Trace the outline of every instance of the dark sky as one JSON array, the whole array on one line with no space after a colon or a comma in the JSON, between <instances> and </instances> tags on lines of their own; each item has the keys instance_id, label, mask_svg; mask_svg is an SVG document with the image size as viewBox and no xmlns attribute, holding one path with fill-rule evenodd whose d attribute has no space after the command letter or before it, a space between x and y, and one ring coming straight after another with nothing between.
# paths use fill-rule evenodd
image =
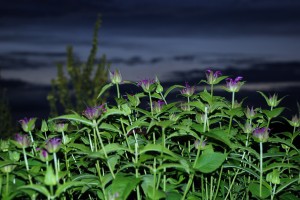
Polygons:
<instances>
[{"instance_id":1,"label":"dark sky","mask_svg":"<svg viewBox=\"0 0 300 200\"><path fill-rule=\"evenodd\" d=\"M163 81L175 81L179 82L200 80L208 68L219 69L232 76L243 75L247 81L247 88L252 91L259 90L283 90L288 87L292 87L299 92L300 62L300 0L144 0L42 0L11 0L1 2L0 11L0 63L1 75L10 91L15 91L16 81L21 81L35 87L49 86L51 79L56 76L56 63L66 61L65 47L70 44L74 46L76 55L81 59L86 59L91 46L93 28L98 13L102 15L102 24L99 35L100 45L99 55L106 54L112 65L112 69L119 68L123 75L124 79L135 80L157 75ZM45 99L46 92L42 93L37 88L31 96L19 88L27 97L22 99L27 102L29 108L33 102ZM10 98L14 99L22 93L10 92ZM14 100L13 104L18 105L18 101Z\"/></svg>"}]
</instances>

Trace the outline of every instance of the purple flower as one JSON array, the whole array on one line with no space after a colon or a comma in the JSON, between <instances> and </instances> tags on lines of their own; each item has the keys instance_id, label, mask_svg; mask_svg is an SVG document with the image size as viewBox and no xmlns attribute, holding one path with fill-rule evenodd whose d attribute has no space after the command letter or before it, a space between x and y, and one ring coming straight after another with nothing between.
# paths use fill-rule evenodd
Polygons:
<instances>
[{"instance_id":1,"label":"purple flower","mask_svg":"<svg viewBox=\"0 0 300 200\"><path fill-rule=\"evenodd\" d=\"M122 82L122 78L121 74L119 70L116 70L112 72L110 70L109 72L110 78L112 83L115 84L120 84Z\"/></svg>"},{"instance_id":2,"label":"purple flower","mask_svg":"<svg viewBox=\"0 0 300 200\"><path fill-rule=\"evenodd\" d=\"M40 159L45 162L45 161L49 161L49 155L47 151L47 150L39 148L35 149L39 152Z\"/></svg>"},{"instance_id":3,"label":"purple flower","mask_svg":"<svg viewBox=\"0 0 300 200\"><path fill-rule=\"evenodd\" d=\"M141 86L146 93L151 92L152 88L150 88L155 82L155 80L153 79L144 79L140 81L137 83L137 86Z\"/></svg>"},{"instance_id":4,"label":"purple flower","mask_svg":"<svg viewBox=\"0 0 300 200\"><path fill-rule=\"evenodd\" d=\"M87 110L84 110L82 114L87 118L91 120L96 119L103 113L107 110L104 108L104 104L103 104L99 106L89 107L85 109Z\"/></svg>"},{"instance_id":5,"label":"purple flower","mask_svg":"<svg viewBox=\"0 0 300 200\"><path fill-rule=\"evenodd\" d=\"M24 132L28 132L33 130L35 128L35 124L36 118L29 118L29 119L26 117L20 120L19 121L19 122L21 125Z\"/></svg>"},{"instance_id":6,"label":"purple flower","mask_svg":"<svg viewBox=\"0 0 300 200\"><path fill-rule=\"evenodd\" d=\"M195 91L195 86L191 86L187 83L189 82L186 82L185 87L186 88L184 88L180 91L182 95L187 96L185 97L189 97L193 95Z\"/></svg>"},{"instance_id":7,"label":"purple flower","mask_svg":"<svg viewBox=\"0 0 300 200\"><path fill-rule=\"evenodd\" d=\"M244 83L240 81L244 78L240 76L236 77L235 79L229 78L226 79L227 89L227 91L232 92L238 92L240 88Z\"/></svg>"},{"instance_id":8,"label":"purple flower","mask_svg":"<svg viewBox=\"0 0 300 200\"><path fill-rule=\"evenodd\" d=\"M46 149L49 153L53 153L58 151L61 145L61 139L59 138L50 138L52 139L48 139L46 142L46 143L45 147Z\"/></svg>"},{"instance_id":9,"label":"purple flower","mask_svg":"<svg viewBox=\"0 0 300 200\"><path fill-rule=\"evenodd\" d=\"M166 104L161 100L157 100L159 101L154 101L152 104L154 112L156 113L160 113L164 104Z\"/></svg>"},{"instance_id":10,"label":"purple flower","mask_svg":"<svg viewBox=\"0 0 300 200\"><path fill-rule=\"evenodd\" d=\"M217 79L222 75L221 71L217 71L213 72L212 70L206 70L206 73L207 83L211 85L219 83L217 81Z\"/></svg>"},{"instance_id":11,"label":"purple flower","mask_svg":"<svg viewBox=\"0 0 300 200\"><path fill-rule=\"evenodd\" d=\"M23 135L19 133L18 132L15 136L15 141L17 142L18 146L18 147L22 148L26 148L30 146L31 142L29 137L27 136L29 135Z\"/></svg>"},{"instance_id":12,"label":"purple flower","mask_svg":"<svg viewBox=\"0 0 300 200\"><path fill-rule=\"evenodd\" d=\"M270 129L268 128L262 127L264 128L258 128L254 129L253 134L254 139L258 142L266 142L268 140L269 136Z\"/></svg>"}]
</instances>

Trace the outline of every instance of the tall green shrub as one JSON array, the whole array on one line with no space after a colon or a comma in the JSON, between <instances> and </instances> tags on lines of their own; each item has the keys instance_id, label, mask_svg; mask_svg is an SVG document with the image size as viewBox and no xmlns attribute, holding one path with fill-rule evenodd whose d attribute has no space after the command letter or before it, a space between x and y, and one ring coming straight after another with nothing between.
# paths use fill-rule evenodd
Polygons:
<instances>
[{"instance_id":1,"label":"tall green shrub","mask_svg":"<svg viewBox=\"0 0 300 200\"><path fill-rule=\"evenodd\" d=\"M50 115L57 115L59 111L66 113L67 111L74 110L80 112L88 105L94 105L99 103L96 98L100 90L106 82L107 80L109 64L108 63L105 55L104 54L97 63L96 56L98 48L98 32L100 27L101 21L100 16L95 25L93 37L92 47L90 53L86 62L81 62L75 59L72 46L67 46L67 58L66 67L62 64L57 64L57 78L52 80L52 89L47 98L49 102L50 106ZM66 71L68 75L65 75ZM99 100L103 101L104 99Z\"/></svg>"}]
</instances>

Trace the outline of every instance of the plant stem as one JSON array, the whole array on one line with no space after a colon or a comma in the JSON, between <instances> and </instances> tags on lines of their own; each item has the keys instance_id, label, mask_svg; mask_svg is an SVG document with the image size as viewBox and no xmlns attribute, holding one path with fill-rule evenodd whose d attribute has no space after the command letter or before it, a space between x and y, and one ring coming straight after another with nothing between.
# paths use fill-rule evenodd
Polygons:
<instances>
[{"instance_id":1,"label":"plant stem","mask_svg":"<svg viewBox=\"0 0 300 200\"><path fill-rule=\"evenodd\" d=\"M262 195L262 188L263 174L263 143L261 142L259 142L260 146L260 191L259 189L260 198Z\"/></svg>"},{"instance_id":2,"label":"plant stem","mask_svg":"<svg viewBox=\"0 0 300 200\"><path fill-rule=\"evenodd\" d=\"M220 171L217 185L215 194L213 199L215 200L217 197L218 191L220 184L221 178L223 171L223 166L222 164Z\"/></svg>"},{"instance_id":3,"label":"plant stem","mask_svg":"<svg viewBox=\"0 0 300 200\"><path fill-rule=\"evenodd\" d=\"M119 100L120 96L119 84L116 84L117 92L117 97Z\"/></svg>"},{"instance_id":4,"label":"plant stem","mask_svg":"<svg viewBox=\"0 0 300 200\"><path fill-rule=\"evenodd\" d=\"M235 92L232 92L232 104L231 108L233 109L234 108L235 98Z\"/></svg>"},{"instance_id":5,"label":"plant stem","mask_svg":"<svg viewBox=\"0 0 300 200\"><path fill-rule=\"evenodd\" d=\"M228 190L227 194L224 199L225 200L226 200L231 193L231 190L235 181L236 178L240 170L241 169L238 169L235 174L233 179Z\"/></svg>"},{"instance_id":6,"label":"plant stem","mask_svg":"<svg viewBox=\"0 0 300 200\"><path fill-rule=\"evenodd\" d=\"M101 137L100 134L96 121L94 119L93 123L94 122L97 135L102 149L103 149L104 155L106 159L108 167L112 175L113 179L115 179L115 175L111 167L109 161L108 163L108 158L103 142Z\"/></svg>"},{"instance_id":7,"label":"plant stem","mask_svg":"<svg viewBox=\"0 0 300 200\"><path fill-rule=\"evenodd\" d=\"M31 175L29 173L29 167L28 163L27 156L25 149L26 148L23 148L23 152L24 158L26 169L28 173L28 178L31 185L32 183Z\"/></svg>"},{"instance_id":8,"label":"plant stem","mask_svg":"<svg viewBox=\"0 0 300 200\"><path fill-rule=\"evenodd\" d=\"M58 167L57 156L55 152L53 153L54 161L55 169L55 173L57 184L59 184L58 171Z\"/></svg>"},{"instance_id":9,"label":"plant stem","mask_svg":"<svg viewBox=\"0 0 300 200\"><path fill-rule=\"evenodd\" d=\"M8 198L9 192L9 174L7 171L6 176L6 194Z\"/></svg>"},{"instance_id":10,"label":"plant stem","mask_svg":"<svg viewBox=\"0 0 300 200\"><path fill-rule=\"evenodd\" d=\"M97 159L96 164L96 169L98 174L99 180L101 184L101 188L103 193L104 199L105 200L107 200L107 194L106 196L105 186L103 184L102 177L100 169L99 161Z\"/></svg>"},{"instance_id":11,"label":"plant stem","mask_svg":"<svg viewBox=\"0 0 300 200\"><path fill-rule=\"evenodd\" d=\"M194 173L189 175L189 180L186 187L183 195L181 199L181 200L185 200L185 198L187 194L189 191L191 185L193 181L194 175Z\"/></svg>"},{"instance_id":12,"label":"plant stem","mask_svg":"<svg viewBox=\"0 0 300 200\"><path fill-rule=\"evenodd\" d=\"M150 104L151 114L153 117L153 108L152 101L151 94L152 93L148 92L149 100Z\"/></svg>"}]
</instances>

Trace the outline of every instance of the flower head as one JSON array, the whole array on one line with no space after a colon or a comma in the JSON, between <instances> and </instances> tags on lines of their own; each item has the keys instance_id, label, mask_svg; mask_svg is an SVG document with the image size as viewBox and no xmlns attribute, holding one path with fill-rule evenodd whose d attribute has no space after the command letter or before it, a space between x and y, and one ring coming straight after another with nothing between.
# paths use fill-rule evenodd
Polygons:
<instances>
[{"instance_id":1,"label":"flower head","mask_svg":"<svg viewBox=\"0 0 300 200\"><path fill-rule=\"evenodd\" d=\"M229 78L226 79L227 89L227 91L232 92L238 92L240 88L240 87L245 83L240 81L244 78L240 76L237 77L235 79Z\"/></svg>"},{"instance_id":2,"label":"flower head","mask_svg":"<svg viewBox=\"0 0 300 200\"><path fill-rule=\"evenodd\" d=\"M23 131L27 132L31 131L35 128L35 124L36 118L28 118L26 117L20 120L19 121L20 125L21 124Z\"/></svg>"},{"instance_id":3,"label":"flower head","mask_svg":"<svg viewBox=\"0 0 300 200\"><path fill-rule=\"evenodd\" d=\"M40 148L35 149L38 151L36 152L39 152L40 159L45 162L50 160L49 155L47 151L47 150Z\"/></svg>"},{"instance_id":4,"label":"flower head","mask_svg":"<svg viewBox=\"0 0 300 200\"><path fill-rule=\"evenodd\" d=\"M195 140L194 145L196 149L199 149L200 147L200 150L204 150L207 144L206 140L202 141L200 145L200 140L196 139L198 140Z\"/></svg>"},{"instance_id":5,"label":"flower head","mask_svg":"<svg viewBox=\"0 0 300 200\"><path fill-rule=\"evenodd\" d=\"M82 114L87 118L91 120L96 119L103 113L106 111L105 106L104 108L104 104L103 104L99 106L89 107L87 107L86 110L84 110Z\"/></svg>"},{"instance_id":6,"label":"flower head","mask_svg":"<svg viewBox=\"0 0 300 200\"><path fill-rule=\"evenodd\" d=\"M247 108L245 114L248 120L249 119L253 119L256 114L256 112L253 107L252 105L251 110L247 105Z\"/></svg>"},{"instance_id":7,"label":"flower head","mask_svg":"<svg viewBox=\"0 0 300 200\"><path fill-rule=\"evenodd\" d=\"M49 153L53 153L58 151L61 145L61 139L59 138L50 138L52 139L48 139L46 142L45 148Z\"/></svg>"},{"instance_id":8,"label":"flower head","mask_svg":"<svg viewBox=\"0 0 300 200\"><path fill-rule=\"evenodd\" d=\"M137 83L137 86L141 86L145 92L148 92L146 93L153 91L151 90L155 89L150 87L155 83L155 80L153 79L144 79L140 81Z\"/></svg>"},{"instance_id":9,"label":"flower head","mask_svg":"<svg viewBox=\"0 0 300 200\"><path fill-rule=\"evenodd\" d=\"M277 107L280 102L282 99L278 100L278 95L277 94L273 94L273 96L270 95L269 98L267 102L268 106L273 107Z\"/></svg>"},{"instance_id":10,"label":"flower head","mask_svg":"<svg viewBox=\"0 0 300 200\"><path fill-rule=\"evenodd\" d=\"M114 71L113 72L109 71L110 78L112 83L115 84L120 84L122 81L122 77L120 72L118 69Z\"/></svg>"},{"instance_id":11,"label":"flower head","mask_svg":"<svg viewBox=\"0 0 300 200\"><path fill-rule=\"evenodd\" d=\"M300 120L297 115L294 115L292 118L291 122L290 120L290 125L294 127L299 127L300 125Z\"/></svg>"},{"instance_id":12,"label":"flower head","mask_svg":"<svg viewBox=\"0 0 300 200\"><path fill-rule=\"evenodd\" d=\"M269 136L270 129L268 128L262 127L264 128L258 128L254 129L253 134L254 139L258 142L266 142L268 140Z\"/></svg>"},{"instance_id":13,"label":"flower head","mask_svg":"<svg viewBox=\"0 0 300 200\"><path fill-rule=\"evenodd\" d=\"M157 100L159 101L153 101L152 105L153 107L153 111L156 113L160 113L164 104L166 104L161 100Z\"/></svg>"},{"instance_id":14,"label":"flower head","mask_svg":"<svg viewBox=\"0 0 300 200\"><path fill-rule=\"evenodd\" d=\"M213 72L212 70L206 70L206 75L207 83L211 85L216 84L218 83L217 79L222 75L221 71L217 71Z\"/></svg>"},{"instance_id":15,"label":"flower head","mask_svg":"<svg viewBox=\"0 0 300 200\"><path fill-rule=\"evenodd\" d=\"M56 132L63 132L67 130L68 126L68 124L64 123L56 123L54 127Z\"/></svg>"},{"instance_id":16,"label":"flower head","mask_svg":"<svg viewBox=\"0 0 300 200\"><path fill-rule=\"evenodd\" d=\"M19 148L25 148L29 147L31 143L30 139L28 135L23 135L19 133L18 132L15 136L15 141L16 141Z\"/></svg>"},{"instance_id":17,"label":"flower head","mask_svg":"<svg viewBox=\"0 0 300 200\"><path fill-rule=\"evenodd\" d=\"M180 91L183 96L189 97L193 95L195 91L195 86L190 86L187 81L185 84L185 88L184 88Z\"/></svg>"}]
</instances>

